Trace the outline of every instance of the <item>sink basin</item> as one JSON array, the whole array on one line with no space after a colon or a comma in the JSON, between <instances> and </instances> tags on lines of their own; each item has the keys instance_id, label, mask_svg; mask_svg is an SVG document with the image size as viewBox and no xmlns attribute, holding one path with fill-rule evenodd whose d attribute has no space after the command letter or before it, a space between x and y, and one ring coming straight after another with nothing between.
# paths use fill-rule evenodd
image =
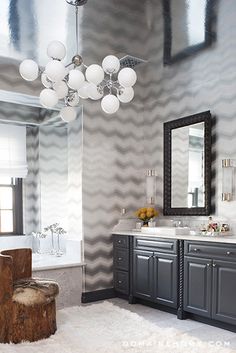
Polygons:
<instances>
[{"instance_id":1,"label":"sink basin","mask_svg":"<svg viewBox=\"0 0 236 353\"><path fill-rule=\"evenodd\" d=\"M141 229L141 233L146 234L167 235L189 235L190 233L190 228L188 227L168 227L162 226L164 227L142 227Z\"/></svg>"}]
</instances>

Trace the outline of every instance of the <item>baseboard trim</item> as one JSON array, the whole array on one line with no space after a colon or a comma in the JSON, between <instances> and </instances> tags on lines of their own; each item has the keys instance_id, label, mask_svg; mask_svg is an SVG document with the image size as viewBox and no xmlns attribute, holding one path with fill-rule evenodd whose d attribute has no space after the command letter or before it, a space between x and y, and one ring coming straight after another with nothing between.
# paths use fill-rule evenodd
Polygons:
<instances>
[{"instance_id":1,"label":"baseboard trim","mask_svg":"<svg viewBox=\"0 0 236 353\"><path fill-rule=\"evenodd\" d=\"M185 311L186 317L196 321L201 322L205 324L223 329L234 332L235 334L236 330L236 325L230 324L212 319L200 316L200 315L190 313L186 312Z\"/></svg>"},{"instance_id":2,"label":"baseboard trim","mask_svg":"<svg viewBox=\"0 0 236 353\"><path fill-rule=\"evenodd\" d=\"M116 296L114 289L115 288L107 288L109 289L97 290L98 291L84 292L82 294L81 301L82 303L86 303L95 302L100 300L104 300L109 299L117 297Z\"/></svg>"}]
</instances>

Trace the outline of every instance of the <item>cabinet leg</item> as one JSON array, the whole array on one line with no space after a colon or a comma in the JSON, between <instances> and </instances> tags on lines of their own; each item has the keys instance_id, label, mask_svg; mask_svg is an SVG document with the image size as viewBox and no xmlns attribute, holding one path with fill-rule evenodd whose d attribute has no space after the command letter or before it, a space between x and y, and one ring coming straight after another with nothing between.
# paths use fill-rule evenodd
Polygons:
<instances>
[{"instance_id":1,"label":"cabinet leg","mask_svg":"<svg viewBox=\"0 0 236 353\"><path fill-rule=\"evenodd\" d=\"M136 298L132 296L134 295L129 295L129 301L128 299L129 303L130 304L136 304Z\"/></svg>"},{"instance_id":2,"label":"cabinet leg","mask_svg":"<svg viewBox=\"0 0 236 353\"><path fill-rule=\"evenodd\" d=\"M177 311L177 318L180 320L185 320L186 318L186 314L184 310L183 312L183 309L179 307Z\"/></svg>"}]
</instances>

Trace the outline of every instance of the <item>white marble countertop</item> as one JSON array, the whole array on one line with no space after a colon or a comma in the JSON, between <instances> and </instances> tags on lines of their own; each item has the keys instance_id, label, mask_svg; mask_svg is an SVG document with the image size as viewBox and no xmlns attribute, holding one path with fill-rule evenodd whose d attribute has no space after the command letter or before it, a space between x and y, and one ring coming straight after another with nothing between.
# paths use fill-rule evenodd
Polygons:
<instances>
[{"instance_id":1,"label":"white marble countertop","mask_svg":"<svg viewBox=\"0 0 236 353\"><path fill-rule=\"evenodd\" d=\"M38 254L34 253L32 256L32 270L35 271L39 271L55 269L71 267L76 267L85 266L85 263L81 262L79 258L77 257L72 257L65 254L63 256L59 257L58 257L54 255L44 254Z\"/></svg>"},{"instance_id":2,"label":"white marble countertop","mask_svg":"<svg viewBox=\"0 0 236 353\"><path fill-rule=\"evenodd\" d=\"M120 230L122 231L116 231L111 233L113 234L122 235L126 235L144 237L150 237L167 239L186 240L197 241L210 242L223 243L227 243L236 244L236 236L234 235L221 235L215 236L195 235L175 235L147 234L140 232L142 231L126 230Z\"/></svg>"}]
</instances>

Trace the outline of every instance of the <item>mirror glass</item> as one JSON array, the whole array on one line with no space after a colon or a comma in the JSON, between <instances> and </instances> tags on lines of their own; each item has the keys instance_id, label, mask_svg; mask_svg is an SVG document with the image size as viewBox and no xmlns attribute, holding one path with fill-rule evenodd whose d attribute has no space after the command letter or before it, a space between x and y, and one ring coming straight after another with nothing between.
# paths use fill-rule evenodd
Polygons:
<instances>
[{"instance_id":1,"label":"mirror glass","mask_svg":"<svg viewBox=\"0 0 236 353\"><path fill-rule=\"evenodd\" d=\"M193 215L197 216L210 214L212 210L211 199L212 189L211 184L212 172L211 165L212 155L211 151L212 147L212 138L211 133L212 119L210 111L206 111L164 123L164 187L163 210L163 215Z\"/></svg>"},{"instance_id":2,"label":"mirror glass","mask_svg":"<svg viewBox=\"0 0 236 353\"><path fill-rule=\"evenodd\" d=\"M0 140L0 144L9 138L12 127L24 127L25 133L25 151L24 151L27 168L27 173L22 178L18 177L22 184L22 197L23 225L22 229L24 234L29 235L33 232L41 231L45 227L54 223L59 223L67 232L69 239L77 239L81 237L81 225L80 221L81 197L80 191L81 179L81 119L79 118L68 124L62 121L57 111L50 111L37 107L32 107L21 104L17 104L1 102L0 111L0 124L4 124L4 134ZM14 179L5 180L1 166L0 167L0 201L3 194L5 202L0 202L0 220L1 220L1 213L6 210L10 213L12 206L4 203L12 198L10 194L6 200L6 192L11 192L11 184L14 189ZM8 224L7 232L11 233L13 230L9 219ZM0 232L4 233L5 227L1 227Z\"/></svg>"},{"instance_id":3,"label":"mirror glass","mask_svg":"<svg viewBox=\"0 0 236 353\"><path fill-rule=\"evenodd\" d=\"M177 128L172 130L172 138L171 163L172 167L171 182L171 206L175 208L184 208L203 207L205 206L204 187L204 162L205 164L204 155L204 122L199 123Z\"/></svg>"}]
</instances>

